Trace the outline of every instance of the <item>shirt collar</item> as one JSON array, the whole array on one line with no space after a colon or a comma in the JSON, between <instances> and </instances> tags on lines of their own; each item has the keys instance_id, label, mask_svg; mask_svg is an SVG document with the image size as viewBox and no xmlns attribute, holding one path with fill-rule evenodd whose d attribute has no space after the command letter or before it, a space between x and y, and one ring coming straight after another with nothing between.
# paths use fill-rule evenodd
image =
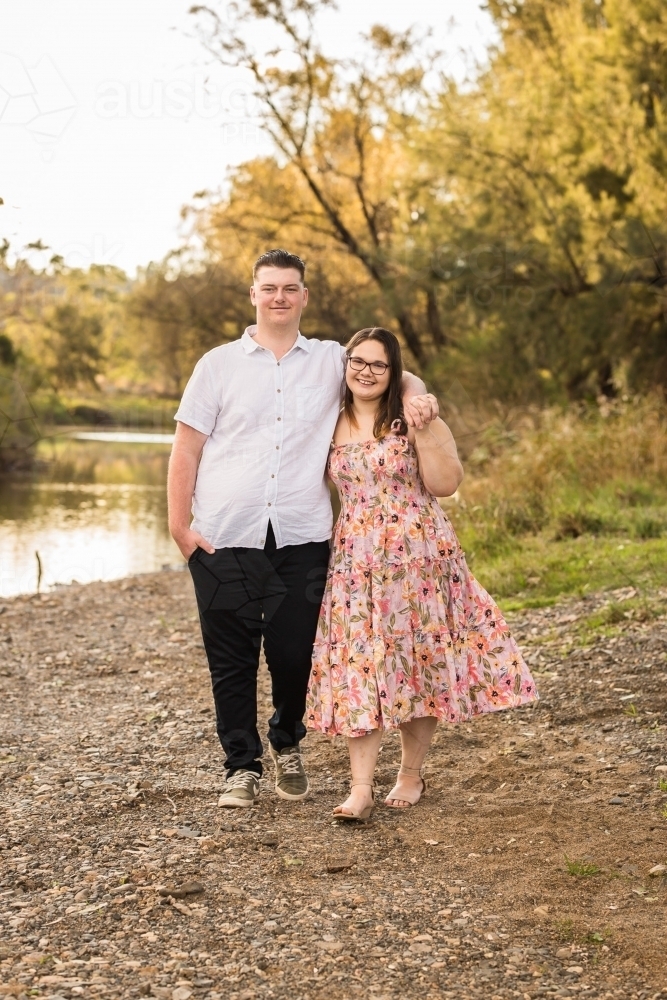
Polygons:
<instances>
[{"instance_id":1,"label":"shirt collar","mask_svg":"<svg viewBox=\"0 0 667 1000\"><path fill-rule=\"evenodd\" d=\"M244 352L248 355L260 347L254 339L258 328L254 324L246 328L242 336L241 340ZM299 330L295 343L291 349L300 348L309 354L311 347L309 340L302 335Z\"/></svg>"}]
</instances>

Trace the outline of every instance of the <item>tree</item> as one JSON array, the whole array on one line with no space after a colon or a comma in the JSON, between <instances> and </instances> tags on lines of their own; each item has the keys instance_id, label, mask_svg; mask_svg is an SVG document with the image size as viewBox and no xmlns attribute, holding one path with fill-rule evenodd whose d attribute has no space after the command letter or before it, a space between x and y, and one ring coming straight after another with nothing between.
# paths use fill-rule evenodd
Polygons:
<instances>
[{"instance_id":1,"label":"tree","mask_svg":"<svg viewBox=\"0 0 667 1000\"><path fill-rule=\"evenodd\" d=\"M385 309L396 322L414 359L423 360L432 346L442 347L445 338L433 289L434 274L410 266L415 244L409 232L420 215L412 200L411 160L404 155L424 95L424 55L413 32L397 33L376 26L370 33L368 58L344 63L325 57L317 38L314 21L318 12L333 5L330 0L245 0L227 8L224 21L211 7L196 6L200 35L208 51L220 62L243 70L252 82L262 124L277 148L276 168L285 167L284 185L290 190L281 204L281 222L291 221L303 234L308 252L324 241L354 259L379 292ZM257 25L269 25L276 43L268 53L257 52L252 43ZM265 215L245 212L241 225L245 231L262 232L266 225ZM226 223L240 222L231 212ZM422 337L416 316L426 335Z\"/></svg>"},{"instance_id":2,"label":"tree","mask_svg":"<svg viewBox=\"0 0 667 1000\"><path fill-rule=\"evenodd\" d=\"M517 401L575 398L667 381L665 290L667 267L665 155L667 11L657 0L522 0L490 0L488 6L501 35L487 67L463 89L442 75L436 87L425 78L423 53L411 32L399 36L379 26L371 29L367 58L342 64L324 56L315 31L317 14L332 4L326 0L241 0L224 21L209 7L194 7L203 41L216 60L244 69L251 81L264 127L274 144L275 156L245 163L232 174L227 195L199 216L206 244L214 255L234 245L263 249L284 234L322 266L334 288L351 290L343 315L358 316L360 303L397 326L419 366L442 384L456 375L482 395ZM266 52L252 47L256 25L270 25L275 45Z\"/></svg>"},{"instance_id":3,"label":"tree","mask_svg":"<svg viewBox=\"0 0 667 1000\"><path fill-rule=\"evenodd\" d=\"M52 335L50 339L50 357L47 363L47 370L56 388L72 388L83 385L97 389L96 377L100 374L102 361L101 344L103 333L103 325L98 315L82 313L74 303L64 303L49 310L45 320L45 325Z\"/></svg>"}]
</instances>

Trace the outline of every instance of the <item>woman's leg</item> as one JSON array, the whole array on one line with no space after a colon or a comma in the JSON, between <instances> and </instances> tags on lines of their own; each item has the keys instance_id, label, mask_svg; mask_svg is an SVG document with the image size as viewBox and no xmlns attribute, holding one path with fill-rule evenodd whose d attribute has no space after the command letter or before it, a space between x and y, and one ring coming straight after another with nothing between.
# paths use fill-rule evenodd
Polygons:
<instances>
[{"instance_id":1,"label":"woman's leg","mask_svg":"<svg viewBox=\"0 0 667 1000\"><path fill-rule=\"evenodd\" d=\"M377 758L383 733L380 728L362 736L348 739L352 781L350 794L343 804L337 807L334 812L358 815L373 802L372 791Z\"/></svg>"},{"instance_id":2,"label":"woman's leg","mask_svg":"<svg viewBox=\"0 0 667 1000\"><path fill-rule=\"evenodd\" d=\"M437 724L437 719L433 717L422 717L410 721L400 726L402 750L401 767L395 786L390 792L385 801L387 805L400 808L416 804L423 790L423 785L420 772Z\"/></svg>"}]
</instances>

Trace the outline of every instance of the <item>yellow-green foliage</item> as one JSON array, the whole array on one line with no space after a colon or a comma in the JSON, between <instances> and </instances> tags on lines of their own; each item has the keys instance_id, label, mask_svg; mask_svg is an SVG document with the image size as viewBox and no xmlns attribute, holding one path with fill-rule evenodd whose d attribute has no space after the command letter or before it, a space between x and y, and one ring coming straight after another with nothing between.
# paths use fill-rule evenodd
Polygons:
<instances>
[{"instance_id":1,"label":"yellow-green foliage","mask_svg":"<svg viewBox=\"0 0 667 1000\"><path fill-rule=\"evenodd\" d=\"M466 477L456 497L444 502L469 558L483 582L501 596L524 595L535 604L571 591L632 585L659 586L667 580L667 406L658 396L583 409L556 410L526 414L511 427L495 425L488 429L466 463Z\"/></svg>"}]
</instances>

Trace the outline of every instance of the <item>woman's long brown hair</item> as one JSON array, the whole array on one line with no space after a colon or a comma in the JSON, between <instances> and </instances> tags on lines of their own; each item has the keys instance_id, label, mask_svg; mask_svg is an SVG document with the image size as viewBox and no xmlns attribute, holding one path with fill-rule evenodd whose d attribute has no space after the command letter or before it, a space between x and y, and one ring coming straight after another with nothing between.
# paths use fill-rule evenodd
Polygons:
<instances>
[{"instance_id":1,"label":"woman's long brown hair","mask_svg":"<svg viewBox=\"0 0 667 1000\"><path fill-rule=\"evenodd\" d=\"M396 420L400 421L400 433L406 434L407 428L403 414L402 393L402 358L400 344L395 335L385 328L373 327L363 329L354 334L346 346L347 357L351 356L358 345L366 340L376 340L384 346L388 362L390 379L387 389L380 399L374 422L373 433L377 440L388 434ZM353 404L353 395L346 383L343 409L350 426L358 426L354 415Z\"/></svg>"}]
</instances>

